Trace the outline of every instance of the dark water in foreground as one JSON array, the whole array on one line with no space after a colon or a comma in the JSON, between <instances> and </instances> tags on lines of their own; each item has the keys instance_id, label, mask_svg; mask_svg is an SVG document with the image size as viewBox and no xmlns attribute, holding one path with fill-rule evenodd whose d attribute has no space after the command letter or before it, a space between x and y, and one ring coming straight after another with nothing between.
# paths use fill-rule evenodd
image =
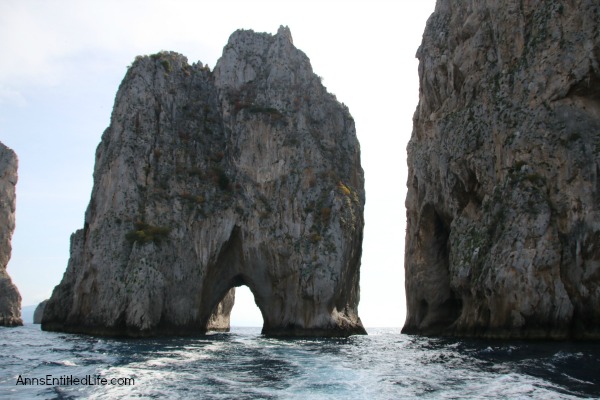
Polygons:
<instances>
[{"instance_id":1,"label":"dark water in foreground","mask_svg":"<svg viewBox=\"0 0 600 400\"><path fill-rule=\"evenodd\" d=\"M407 398L458 399L498 398L527 399L597 398L600 394L600 344L504 342L489 342L424 338L401 335L398 329L369 329L369 335L340 339L282 340L261 337L259 328L238 328L227 334L215 334L194 338L130 340L97 338L79 335L42 332L37 324L17 328L0 328L0 398L70 399L75 398L110 399L118 398L287 399L399 399ZM16 385L18 379L45 378L48 374L53 378L70 377L84 379L88 375L110 380L134 379L135 385L80 386Z\"/></svg>"}]
</instances>

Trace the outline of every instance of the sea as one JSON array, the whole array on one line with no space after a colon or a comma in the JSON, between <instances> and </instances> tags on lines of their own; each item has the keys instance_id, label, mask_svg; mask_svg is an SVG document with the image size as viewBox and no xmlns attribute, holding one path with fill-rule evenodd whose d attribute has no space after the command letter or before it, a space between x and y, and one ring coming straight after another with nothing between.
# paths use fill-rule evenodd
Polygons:
<instances>
[{"instance_id":1,"label":"sea","mask_svg":"<svg viewBox=\"0 0 600 400\"><path fill-rule=\"evenodd\" d=\"M245 399L561 399L600 398L600 343L491 341L432 338L400 334L400 328L370 328L367 335L338 338L277 339L262 336L259 328L234 328L228 333L210 333L205 336L176 338L120 339L40 331L40 325L27 324L16 328L0 328L0 399L9 399Z\"/></svg>"}]
</instances>

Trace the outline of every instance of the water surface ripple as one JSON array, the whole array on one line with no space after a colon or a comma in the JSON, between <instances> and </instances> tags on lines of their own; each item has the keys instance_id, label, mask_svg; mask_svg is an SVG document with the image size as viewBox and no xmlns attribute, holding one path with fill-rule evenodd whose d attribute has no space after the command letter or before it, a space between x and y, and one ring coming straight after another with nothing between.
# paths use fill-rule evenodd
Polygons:
<instances>
[{"instance_id":1,"label":"water surface ripple","mask_svg":"<svg viewBox=\"0 0 600 400\"><path fill-rule=\"evenodd\" d=\"M17 328L0 328L0 398L71 399L83 398L98 399L130 398L211 399L409 399L413 398L450 399L555 399L598 398L600 394L600 343L524 342L503 342L429 338L401 335L398 328L372 328L367 336L356 336L345 339L304 339L286 340L261 337L259 328L234 328L231 333L221 333L192 338L112 339L40 331L39 325L27 325ZM115 385L47 385L20 385L19 380L70 377L82 379L86 376L117 380ZM135 385L117 385L122 378L133 379Z\"/></svg>"}]
</instances>

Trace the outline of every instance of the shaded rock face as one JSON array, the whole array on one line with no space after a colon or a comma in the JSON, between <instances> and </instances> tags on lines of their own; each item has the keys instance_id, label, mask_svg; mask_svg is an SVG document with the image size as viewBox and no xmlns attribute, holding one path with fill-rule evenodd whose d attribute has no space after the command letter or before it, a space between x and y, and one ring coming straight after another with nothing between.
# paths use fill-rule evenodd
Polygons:
<instances>
[{"instance_id":1,"label":"shaded rock face","mask_svg":"<svg viewBox=\"0 0 600 400\"><path fill-rule=\"evenodd\" d=\"M319 335L334 336L365 332L357 313L359 297L359 271L363 233L364 181L354 123L346 107L328 93L312 70L307 56L293 46L289 29L281 27L276 35L237 30L230 38L213 73L200 63L189 65L183 56L169 52L136 59L117 92L111 123L97 149L93 191L82 229L72 235L70 260L62 281L55 289L44 314L42 328L48 330L134 336L201 333L208 329L227 330L235 286L248 285L264 318L263 333L271 335Z\"/></svg>"},{"instance_id":2,"label":"shaded rock face","mask_svg":"<svg viewBox=\"0 0 600 400\"><path fill-rule=\"evenodd\" d=\"M15 189L18 177L17 171L18 161L16 154L10 149L0 142L0 326L18 326L22 325L21 312L21 297L16 287L12 282L7 272L7 266L11 256L11 241L15 226L16 194Z\"/></svg>"},{"instance_id":3,"label":"shaded rock face","mask_svg":"<svg viewBox=\"0 0 600 400\"><path fill-rule=\"evenodd\" d=\"M43 317L44 312L48 299L47 299L38 304L38 305L35 310L33 316L33 323L36 324L41 324Z\"/></svg>"},{"instance_id":4,"label":"shaded rock face","mask_svg":"<svg viewBox=\"0 0 600 400\"><path fill-rule=\"evenodd\" d=\"M403 332L411 333L509 338L600 338L600 6L597 1L494 1L460 2L438 0L434 14L429 18L419 53L420 101L414 117L414 127L408 149L407 231L405 260L408 313Z\"/></svg>"}]
</instances>

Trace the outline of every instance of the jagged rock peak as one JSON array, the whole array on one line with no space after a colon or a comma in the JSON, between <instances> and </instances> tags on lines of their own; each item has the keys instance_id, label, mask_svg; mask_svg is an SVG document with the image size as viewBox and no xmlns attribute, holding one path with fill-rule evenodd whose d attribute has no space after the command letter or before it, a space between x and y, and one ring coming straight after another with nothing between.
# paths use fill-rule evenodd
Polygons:
<instances>
[{"instance_id":1,"label":"jagged rock peak","mask_svg":"<svg viewBox=\"0 0 600 400\"><path fill-rule=\"evenodd\" d=\"M278 36L286 38L289 42L289 43L293 45L293 39L289 27L285 26L280 26L277 33Z\"/></svg>"},{"instance_id":2,"label":"jagged rock peak","mask_svg":"<svg viewBox=\"0 0 600 400\"><path fill-rule=\"evenodd\" d=\"M600 4L594 0L554 1L520 1L514 0L467 2L440 0L428 21L417 55L419 59L420 97L408 150L407 228L405 262L408 312L404 332L412 333L510 338L600 338L600 95Z\"/></svg>"},{"instance_id":3,"label":"jagged rock peak","mask_svg":"<svg viewBox=\"0 0 600 400\"><path fill-rule=\"evenodd\" d=\"M7 272L7 266L10 259L12 250L11 241L15 226L16 196L16 186L18 178L17 170L18 166L18 159L13 150L0 143L0 326L18 326L22 325L21 313L21 297L16 287L12 282Z\"/></svg>"},{"instance_id":4,"label":"jagged rock peak","mask_svg":"<svg viewBox=\"0 0 600 400\"><path fill-rule=\"evenodd\" d=\"M45 308L42 329L100 334L138 336L200 333L210 329L227 330L236 286L248 285L264 318L263 333L271 335L310 335L341 336L365 332L357 312L359 297L359 272L363 234L364 180L354 122L347 109L328 93L312 70L307 56L293 46L288 28L281 28L276 35L239 31L232 34L213 72L200 63L189 65L184 56L169 52L137 58L120 85L109 126L97 150L92 194L83 228L72 235L70 260L63 278Z\"/></svg>"},{"instance_id":5,"label":"jagged rock peak","mask_svg":"<svg viewBox=\"0 0 600 400\"><path fill-rule=\"evenodd\" d=\"M231 35L227 44L224 48L223 53L215 68L215 74L216 84L221 88L238 89L243 85L256 79L269 88L286 88L292 86L309 84L315 79L308 57L301 51L294 46L290 30L286 27L280 27L276 36L265 33L256 33L251 30L238 30Z\"/></svg>"}]
</instances>

